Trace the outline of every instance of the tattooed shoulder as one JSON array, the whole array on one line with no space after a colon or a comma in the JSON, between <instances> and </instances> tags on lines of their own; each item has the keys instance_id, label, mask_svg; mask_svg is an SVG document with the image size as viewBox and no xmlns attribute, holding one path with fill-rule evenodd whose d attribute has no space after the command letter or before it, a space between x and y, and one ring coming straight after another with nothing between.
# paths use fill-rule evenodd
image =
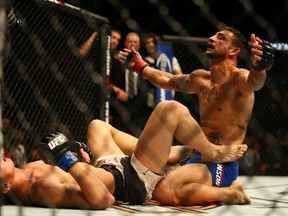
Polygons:
<instances>
[{"instance_id":1,"label":"tattooed shoulder","mask_svg":"<svg viewBox=\"0 0 288 216\"><path fill-rule=\"evenodd\" d=\"M191 84L192 79L193 81L193 76L191 76L187 74L186 74L184 75L183 75L177 78L175 85L175 89L178 91L183 92L189 92L189 88Z\"/></svg>"}]
</instances>

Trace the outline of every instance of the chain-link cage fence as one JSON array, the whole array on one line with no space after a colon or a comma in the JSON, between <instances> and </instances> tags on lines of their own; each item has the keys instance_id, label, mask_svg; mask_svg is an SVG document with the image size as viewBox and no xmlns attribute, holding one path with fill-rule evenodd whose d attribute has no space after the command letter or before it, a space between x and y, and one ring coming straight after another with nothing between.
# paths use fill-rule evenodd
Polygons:
<instances>
[{"instance_id":1,"label":"chain-link cage fence","mask_svg":"<svg viewBox=\"0 0 288 216\"><path fill-rule=\"evenodd\" d=\"M21 165L26 161L32 161L39 157L34 144L46 134L58 131L62 132L80 141L86 141L86 126L91 120L96 118L105 119L105 103L106 97L105 78L107 63L107 42L109 38L107 32L108 19L77 8L55 4L48 1L19 1L14 7L14 11L17 21L10 27L10 52L4 68L3 102L3 129L5 140L6 154L14 158L17 166ZM23 152L27 156L22 158L16 152ZM18 146L24 147L25 151L21 150Z\"/></svg>"},{"instance_id":2,"label":"chain-link cage fence","mask_svg":"<svg viewBox=\"0 0 288 216\"><path fill-rule=\"evenodd\" d=\"M248 126L245 142L254 153L252 155L246 154L240 161L240 174L245 175L273 175L288 176L287 164L288 144L288 116L287 109L288 103L287 99L288 87L288 76L286 72L288 64L288 52L284 45L274 49L275 55L275 61L273 66L267 73L267 79L263 88L259 91L255 92L255 103L251 120ZM173 45L175 55L178 59L184 72L190 72L196 69L203 68L207 69L208 65L207 59L204 55L204 51L206 47L207 38L180 37L176 36L163 35L163 40L171 42ZM194 117L199 120L198 100L195 95L183 94L178 93L175 99L186 105ZM239 67L250 67L250 59L239 61Z\"/></svg>"},{"instance_id":3,"label":"chain-link cage fence","mask_svg":"<svg viewBox=\"0 0 288 216\"><path fill-rule=\"evenodd\" d=\"M79 141L85 141L87 125L93 118L107 119L107 97L109 97L106 84L106 76L109 71L109 38L107 34L108 22L106 18L93 14L81 9L38 0L39 1L19 1L14 7L16 22L10 27L10 34L11 38L8 58L5 62L2 88L3 100L3 126L5 154L15 160L16 166L21 166L27 162L39 159L41 156L35 147L41 137L51 132L60 131ZM285 71L288 65L288 52L275 50L276 59L273 68L269 70L265 86L257 94L252 118L247 131L246 143L256 152L251 157L257 158L251 165L248 157L240 160L240 175L288 175L287 164L288 145L287 104L287 75ZM207 68L208 64L207 60L203 53L206 43L206 38L174 37L163 35L162 40L172 42L174 52L184 72L188 72L200 68ZM197 120L199 117L198 102L196 96L192 95L176 93L175 99L186 105ZM244 61L245 65L250 64Z\"/></svg>"}]
</instances>

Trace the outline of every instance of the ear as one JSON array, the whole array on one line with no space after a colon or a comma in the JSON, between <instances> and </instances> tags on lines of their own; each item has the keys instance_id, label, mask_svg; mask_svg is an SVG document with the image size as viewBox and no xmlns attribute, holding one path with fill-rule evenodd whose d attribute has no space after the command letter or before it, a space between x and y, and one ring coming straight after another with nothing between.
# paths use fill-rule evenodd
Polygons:
<instances>
[{"instance_id":1,"label":"ear","mask_svg":"<svg viewBox=\"0 0 288 216\"><path fill-rule=\"evenodd\" d=\"M11 188L11 184L12 183L8 182L7 183L6 182L2 191L4 194L9 192Z\"/></svg>"},{"instance_id":2,"label":"ear","mask_svg":"<svg viewBox=\"0 0 288 216\"><path fill-rule=\"evenodd\" d=\"M230 55L238 55L240 51L240 48L234 47L230 50L229 54L230 52Z\"/></svg>"}]
</instances>

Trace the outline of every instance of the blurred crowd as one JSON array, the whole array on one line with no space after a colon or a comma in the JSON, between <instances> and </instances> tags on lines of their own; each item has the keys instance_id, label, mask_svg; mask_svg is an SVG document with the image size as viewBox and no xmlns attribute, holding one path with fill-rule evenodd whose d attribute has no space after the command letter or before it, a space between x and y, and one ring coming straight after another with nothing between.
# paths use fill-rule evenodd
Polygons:
<instances>
[{"instance_id":1,"label":"blurred crowd","mask_svg":"<svg viewBox=\"0 0 288 216\"><path fill-rule=\"evenodd\" d=\"M116 58L112 56L111 71L111 91L110 116L109 120L112 125L135 136L139 136L152 111L157 104L155 92L156 88L140 76L132 71L133 77L133 87L129 83L130 78L127 76L130 72L120 64ZM288 175L287 161L288 147L288 135L285 127L278 127L277 129L265 128L261 131L257 130L248 129L244 143L249 144L249 150L245 153L244 157L239 160L240 164L239 175ZM9 116L4 116L2 122L3 126L5 155L13 159L18 167L28 162L40 159L45 159L38 151L35 147L29 144L28 134L23 130L15 127ZM134 32L130 32L124 38L123 47L130 48L134 46L140 51L147 62L156 68L157 50L157 46L158 36L153 33L149 33L143 42L140 41L140 36ZM112 50L111 55L114 55L123 37L120 30L115 29L111 29L111 46ZM53 133L60 129L63 133L63 130L69 131L66 126L56 121L49 121L47 125L45 133ZM183 74L180 64L174 55L173 60L174 74ZM81 54L86 55L89 51L89 47L86 42L81 48ZM94 32L87 40L91 44L96 36ZM130 91L133 88L133 94L131 97ZM172 97L177 100L174 92ZM269 108L273 109L273 105Z\"/></svg>"},{"instance_id":2,"label":"blurred crowd","mask_svg":"<svg viewBox=\"0 0 288 216\"><path fill-rule=\"evenodd\" d=\"M111 61L110 80L111 84L110 89L110 111L109 122L115 127L121 130L129 133L135 136L139 136L145 125L150 115L157 103L156 87L133 71L128 69L118 62L117 55L118 50L134 47L152 67L157 67L157 58L159 54L158 50L159 36L152 32L145 34L144 38L135 32L130 32L124 36L119 29L111 29L109 30L111 38ZM249 128L244 141L249 147L243 158L239 159L240 165L239 175L288 175L287 159L288 149L288 137L287 128L278 125L278 121L285 119L288 115L286 112L287 102L282 103L282 101L267 103L270 98L275 98L270 91L263 100L261 108L265 107L265 113L255 107L256 112L256 116L259 120L263 119L271 124L265 124L264 128L253 130ZM4 137L4 155L14 160L16 166L19 167L28 162L40 159L46 160L31 143L28 132L23 129L15 125L21 125L8 115L4 115L2 119L2 129ZM65 134L69 133L69 128L57 120L45 121L44 131L39 134L44 134L53 133L59 130ZM78 50L81 57L88 55L97 39L97 32L93 32ZM175 55L171 59L173 67L172 73L180 75L183 74L181 65ZM8 14L8 27L16 23L16 19L11 8ZM9 28L7 28L6 35L6 45L10 45L10 41ZM182 98L178 93L172 92L172 99L178 100ZM10 47L8 46L5 52L4 64L8 57ZM284 88L283 97L288 95L287 88ZM180 144L176 139L174 144ZM190 109L189 104L184 104Z\"/></svg>"}]
</instances>

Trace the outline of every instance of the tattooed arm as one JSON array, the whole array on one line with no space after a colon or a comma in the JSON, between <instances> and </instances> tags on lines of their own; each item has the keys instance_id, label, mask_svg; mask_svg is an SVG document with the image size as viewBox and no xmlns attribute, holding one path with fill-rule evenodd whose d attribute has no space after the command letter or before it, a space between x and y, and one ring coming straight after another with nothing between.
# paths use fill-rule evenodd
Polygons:
<instances>
[{"instance_id":1,"label":"tattooed arm","mask_svg":"<svg viewBox=\"0 0 288 216\"><path fill-rule=\"evenodd\" d=\"M238 77L236 80L236 86L239 91L240 92L244 95L252 94L253 92L261 89L265 83L266 77L266 72L264 73L260 76L252 72L242 68L238 70Z\"/></svg>"},{"instance_id":2,"label":"tattooed arm","mask_svg":"<svg viewBox=\"0 0 288 216\"><path fill-rule=\"evenodd\" d=\"M252 91L256 91L261 89L264 86L266 78L266 71L262 73L264 74L259 75L252 70L254 69L251 69L251 70L248 77L248 83L251 87Z\"/></svg>"},{"instance_id":3,"label":"tattooed arm","mask_svg":"<svg viewBox=\"0 0 288 216\"><path fill-rule=\"evenodd\" d=\"M191 74L176 75L155 69L151 67L147 67L143 70L142 75L143 75L145 79L147 79L153 84L158 87L169 90L173 90L185 93L195 93L199 87L202 81L205 76L210 76L207 71L202 69L196 70L190 73Z\"/></svg>"},{"instance_id":4,"label":"tattooed arm","mask_svg":"<svg viewBox=\"0 0 288 216\"><path fill-rule=\"evenodd\" d=\"M262 40L258 37L255 36L255 34L251 34L250 38L251 50L251 69L248 76L247 82L248 86L252 91L256 91L261 89L263 86L265 82L266 78L266 71L270 69L272 66L274 62L274 53L270 43L268 41Z\"/></svg>"}]
</instances>

